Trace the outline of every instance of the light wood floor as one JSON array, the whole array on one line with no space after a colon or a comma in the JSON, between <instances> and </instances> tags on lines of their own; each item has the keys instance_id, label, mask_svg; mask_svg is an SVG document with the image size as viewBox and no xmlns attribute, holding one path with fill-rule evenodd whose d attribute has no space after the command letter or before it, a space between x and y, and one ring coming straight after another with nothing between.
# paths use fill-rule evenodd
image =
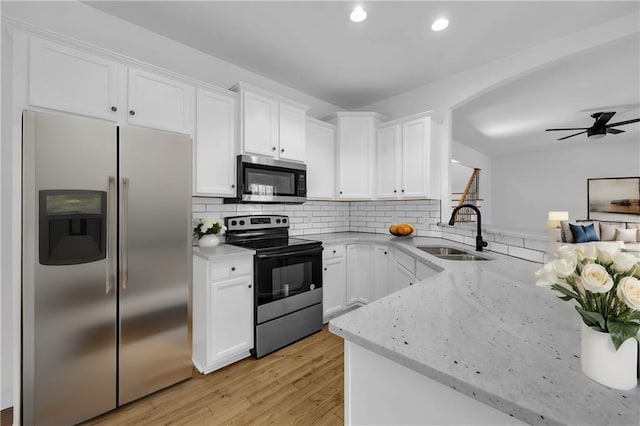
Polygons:
<instances>
[{"instance_id":1,"label":"light wood floor","mask_svg":"<svg viewBox=\"0 0 640 426\"><path fill-rule=\"evenodd\" d=\"M204 376L195 370L193 378L89 421L85 425L218 425L224 424L243 425L314 425L343 425L343 340L328 332L326 325L322 331L277 352L260 359L248 358Z\"/></svg>"}]
</instances>

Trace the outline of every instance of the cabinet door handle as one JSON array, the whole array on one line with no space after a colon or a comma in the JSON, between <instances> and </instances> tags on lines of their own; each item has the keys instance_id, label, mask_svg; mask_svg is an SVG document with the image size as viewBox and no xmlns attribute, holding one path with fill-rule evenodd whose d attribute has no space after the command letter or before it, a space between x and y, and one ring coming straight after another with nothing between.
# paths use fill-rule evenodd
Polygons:
<instances>
[{"instance_id":1,"label":"cabinet door handle","mask_svg":"<svg viewBox=\"0 0 640 426\"><path fill-rule=\"evenodd\" d=\"M281 152L284 153L285 149L283 148L282 147Z\"/></svg>"},{"instance_id":2,"label":"cabinet door handle","mask_svg":"<svg viewBox=\"0 0 640 426\"><path fill-rule=\"evenodd\" d=\"M400 191L403 193L406 191L403 189Z\"/></svg>"},{"instance_id":3,"label":"cabinet door handle","mask_svg":"<svg viewBox=\"0 0 640 426\"><path fill-rule=\"evenodd\" d=\"M272 147L272 151L276 151L276 147Z\"/></svg>"},{"instance_id":4,"label":"cabinet door handle","mask_svg":"<svg viewBox=\"0 0 640 426\"><path fill-rule=\"evenodd\" d=\"M343 194L343 191L339 191L340 194Z\"/></svg>"},{"instance_id":5,"label":"cabinet door handle","mask_svg":"<svg viewBox=\"0 0 640 426\"><path fill-rule=\"evenodd\" d=\"M116 112L117 111L117 107L113 106L111 107L111 111Z\"/></svg>"},{"instance_id":6,"label":"cabinet door handle","mask_svg":"<svg viewBox=\"0 0 640 426\"><path fill-rule=\"evenodd\" d=\"M414 284L411 282L408 284L411 286Z\"/></svg>"},{"instance_id":7,"label":"cabinet door handle","mask_svg":"<svg viewBox=\"0 0 640 426\"><path fill-rule=\"evenodd\" d=\"M235 184L232 184L231 187L232 189L235 188Z\"/></svg>"},{"instance_id":8,"label":"cabinet door handle","mask_svg":"<svg viewBox=\"0 0 640 426\"><path fill-rule=\"evenodd\" d=\"M387 251L384 251L384 254L387 255Z\"/></svg>"},{"instance_id":9,"label":"cabinet door handle","mask_svg":"<svg viewBox=\"0 0 640 426\"><path fill-rule=\"evenodd\" d=\"M336 250L333 250L334 255L336 252Z\"/></svg>"},{"instance_id":10,"label":"cabinet door handle","mask_svg":"<svg viewBox=\"0 0 640 426\"><path fill-rule=\"evenodd\" d=\"M396 193L397 193L397 189L396 191L395 188L393 192Z\"/></svg>"},{"instance_id":11,"label":"cabinet door handle","mask_svg":"<svg viewBox=\"0 0 640 426\"><path fill-rule=\"evenodd\" d=\"M130 110L129 113L132 117L133 116L135 115L135 111L134 110Z\"/></svg>"},{"instance_id":12,"label":"cabinet door handle","mask_svg":"<svg viewBox=\"0 0 640 426\"><path fill-rule=\"evenodd\" d=\"M231 267L231 271L235 271L236 269L235 265L234 267Z\"/></svg>"},{"instance_id":13,"label":"cabinet door handle","mask_svg":"<svg viewBox=\"0 0 640 426\"><path fill-rule=\"evenodd\" d=\"M252 285L250 284L249 283L248 288L252 288Z\"/></svg>"}]
</instances>

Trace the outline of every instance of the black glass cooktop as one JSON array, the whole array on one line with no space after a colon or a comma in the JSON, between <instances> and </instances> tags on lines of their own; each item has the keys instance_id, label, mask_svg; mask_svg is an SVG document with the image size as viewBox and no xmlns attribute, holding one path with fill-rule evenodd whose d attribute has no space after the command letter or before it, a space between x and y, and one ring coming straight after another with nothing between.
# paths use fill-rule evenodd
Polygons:
<instances>
[{"instance_id":1,"label":"black glass cooktop","mask_svg":"<svg viewBox=\"0 0 640 426\"><path fill-rule=\"evenodd\" d=\"M296 238L277 238L259 239L248 241L237 241L230 244L237 246L252 249L258 251L271 251L282 250L293 247L297 249L310 248L320 246L321 242L312 240L308 240Z\"/></svg>"}]
</instances>

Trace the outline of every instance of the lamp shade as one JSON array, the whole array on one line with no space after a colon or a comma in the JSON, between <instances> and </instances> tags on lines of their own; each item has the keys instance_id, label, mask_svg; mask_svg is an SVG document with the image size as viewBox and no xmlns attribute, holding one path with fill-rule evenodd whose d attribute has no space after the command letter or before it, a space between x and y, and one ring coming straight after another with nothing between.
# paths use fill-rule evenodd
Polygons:
<instances>
[{"instance_id":1,"label":"lamp shade","mask_svg":"<svg viewBox=\"0 0 640 426\"><path fill-rule=\"evenodd\" d=\"M567 220L569 219L569 215L568 212L564 211L549 211L548 214L548 227L551 228L556 228L560 227L560 221Z\"/></svg>"}]
</instances>

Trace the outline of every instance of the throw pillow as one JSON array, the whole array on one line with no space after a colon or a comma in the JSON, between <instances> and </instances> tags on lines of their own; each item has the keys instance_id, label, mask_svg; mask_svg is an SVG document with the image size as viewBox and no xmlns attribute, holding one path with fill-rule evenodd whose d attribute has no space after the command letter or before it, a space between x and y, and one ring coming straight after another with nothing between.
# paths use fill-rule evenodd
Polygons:
<instances>
[{"instance_id":1,"label":"throw pillow","mask_svg":"<svg viewBox=\"0 0 640 426\"><path fill-rule=\"evenodd\" d=\"M583 220L576 220L575 223L583 226L587 226L591 224L593 224L596 236L597 236L598 240L600 240L600 228L599 223L601 223L597 221Z\"/></svg>"},{"instance_id":2,"label":"throw pillow","mask_svg":"<svg viewBox=\"0 0 640 426\"><path fill-rule=\"evenodd\" d=\"M603 241L614 241L615 239L616 228L614 225L606 224L601 222L600 225L600 239Z\"/></svg>"},{"instance_id":3,"label":"throw pillow","mask_svg":"<svg viewBox=\"0 0 640 426\"><path fill-rule=\"evenodd\" d=\"M594 225L592 224L585 226L579 225L569 224L570 228L573 238L573 243L581 243L593 241L599 241L599 240L595 232Z\"/></svg>"},{"instance_id":4,"label":"throw pillow","mask_svg":"<svg viewBox=\"0 0 640 426\"><path fill-rule=\"evenodd\" d=\"M573 243L573 238L570 227L569 226L569 221L564 221L564 220L560 222L561 234L561 238L562 242L569 243Z\"/></svg>"},{"instance_id":5,"label":"throw pillow","mask_svg":"<svg viewBox=\"0 0 640 426\"><path fill-rule=\"evenodd\" d=\"M640 242L640 223L629 223L627 226L627 228L632 229L637 229L636 241Z\"/></svg>"},{"instance_id":6,"label":"throw pillow","mask_svg":"<svg viewBox=\"0 0 640 426\"><path fill-rule=\"evenodd\" d=\"M637 240L637 231L636 229L632 229L616 228L616 233L615 237L616 241L631 242L636 242Z\"/></svg>"}]
</instances>

